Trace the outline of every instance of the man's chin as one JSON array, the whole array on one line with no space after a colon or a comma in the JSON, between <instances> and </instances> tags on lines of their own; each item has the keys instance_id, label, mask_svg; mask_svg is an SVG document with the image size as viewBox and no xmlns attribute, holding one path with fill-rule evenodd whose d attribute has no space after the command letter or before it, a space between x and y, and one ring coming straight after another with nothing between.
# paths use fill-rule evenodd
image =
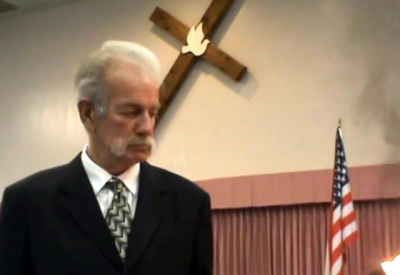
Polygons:
<instances>
[{"instance_id":1,"label":"man's chin","mask_svg":"<svg viewBox=\"0 0 400 275\"><path fill-rule=\"evenodd\" d=\"M126 155L127 157L133 160L135 160L135 162L140 162L145 161L149 158L151 151L150 153L150 149L148 146L144 146L136 147L137 146L129 148L127 149Z\"/></svg>"}]
</instances>

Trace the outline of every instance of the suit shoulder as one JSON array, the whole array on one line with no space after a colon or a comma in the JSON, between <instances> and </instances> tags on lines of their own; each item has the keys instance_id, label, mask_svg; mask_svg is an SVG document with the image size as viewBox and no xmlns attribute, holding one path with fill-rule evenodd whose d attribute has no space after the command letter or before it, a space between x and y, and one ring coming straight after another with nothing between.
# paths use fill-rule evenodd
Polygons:
<instances>
[{"instance_id":1,"label":"suit shoulder","mask_svg":"<svg viewBox=\"0 0 400 275\"><path fill-rule=\"evenodd\" d=\"M37 172L19 180L13 183L5 189L9 192L28 192L33 188L36 190L41 187L46 188L50 185L67 176L68 174L67 164L47 169Z\"/></svg>"},{"instance_id":2,"label":"suit shoulder","mask_svg":"<svg viewBox=\"0 0 400 275\"><path fill-rule=\"evenodd\" d=\"M207 196L209 196L207 192L199 186L192 181L180 175L160 167L154 166L147 163L144 165L148 165L149 168L154 170L154 171L162 176L164 181L168 186L170 188L171 188L182 191L183 192L188 192L202 197Z\"/></svg>"}]
</instances>

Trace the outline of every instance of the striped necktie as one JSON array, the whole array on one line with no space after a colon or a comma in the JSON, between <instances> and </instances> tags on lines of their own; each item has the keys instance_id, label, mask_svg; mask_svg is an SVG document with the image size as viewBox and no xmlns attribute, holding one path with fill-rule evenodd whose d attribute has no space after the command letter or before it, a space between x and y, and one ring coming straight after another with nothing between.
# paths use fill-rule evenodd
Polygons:
<instances>
[{"instance_id":1,"label":"striped necktie","mask_svg":"<svg viewBox=\"0 0 400 275\"><path fill-rule=\"evenodd\" d=\"M126 255L126 251L128 244L128 237L132 220L131 215L131 210L126 197L124 193L125 188L123 182L117 178L113 177L107 183L111 188L114 192L113 200L107 212L106 217L106 222L115 240L115 244L120 255L122 260L124 261Z\"/></svg>"}]
</instances>

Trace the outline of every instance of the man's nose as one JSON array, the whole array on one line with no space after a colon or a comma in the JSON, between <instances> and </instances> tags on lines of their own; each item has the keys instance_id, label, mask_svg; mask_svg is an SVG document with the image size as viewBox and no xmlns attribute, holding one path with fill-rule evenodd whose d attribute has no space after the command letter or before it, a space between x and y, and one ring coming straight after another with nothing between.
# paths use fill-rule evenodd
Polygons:
<instances>
[{"instance_id":1,"label":"man's nose","mask_svg":"<svg viewBox=\"0 0 400 275\"><path fill-rule=\"evenodd\" d=\"M154 119L148 114L150 113L145 112L140 118L137 125L136 130L138 134L147 135L145 136L150 136L153 134L154 128Z\"/></svg>"}]
</instances>

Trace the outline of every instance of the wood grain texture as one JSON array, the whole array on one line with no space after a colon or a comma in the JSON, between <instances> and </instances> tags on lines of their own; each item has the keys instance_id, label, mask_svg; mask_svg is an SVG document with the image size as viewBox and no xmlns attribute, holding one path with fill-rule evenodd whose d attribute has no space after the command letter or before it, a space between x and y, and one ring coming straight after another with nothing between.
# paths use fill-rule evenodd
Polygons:
<instances>
[{"instance_id":1,"label":"wood grain texture","mask_svg":"<svg viewBox=\"0 0 400 275\"><path fill-rule=\"evenodd\" d=\"M158 125L177 93L177 92L185 79L193 67L197 60L195 56L191 54L185 54L187 55L180 54L176 60L168 73L165 78L163 82L161 94L160 99L161 108L159 109L156 121L156 126Z\"/></svg>"},{"instance_id":2,"label":"wood grain texture","mask_svg":"<svg viewBox=\"0 0 400 275\"><path fill-rule=\"evenodd\" d=\"M205 53L202 57L208 62L216 67L224 73L231 78L236 81L240 81L246 72L247 68L239 62L223 51L219 49L216 45L210 43ZM169 13L158 7L154 11L150 18L151 21L166 31L172 36L176 39L183 44L186 44L186 38L188 33L190 29L180 21L176 19L171 15ZM209 22L208 27L203 21L203 27L204 33L207 29L209 33L211 32L213 27L215 30L215 23L211 29ZM214 20L221 20L221 18L216 18L211 15L206 18L211 18ZM213 21L207 19L207 21L212 23ZM222 11L226 13L225 9ZM190 53L187 54L191 55Z\"/></svg>"}]
</instances>

